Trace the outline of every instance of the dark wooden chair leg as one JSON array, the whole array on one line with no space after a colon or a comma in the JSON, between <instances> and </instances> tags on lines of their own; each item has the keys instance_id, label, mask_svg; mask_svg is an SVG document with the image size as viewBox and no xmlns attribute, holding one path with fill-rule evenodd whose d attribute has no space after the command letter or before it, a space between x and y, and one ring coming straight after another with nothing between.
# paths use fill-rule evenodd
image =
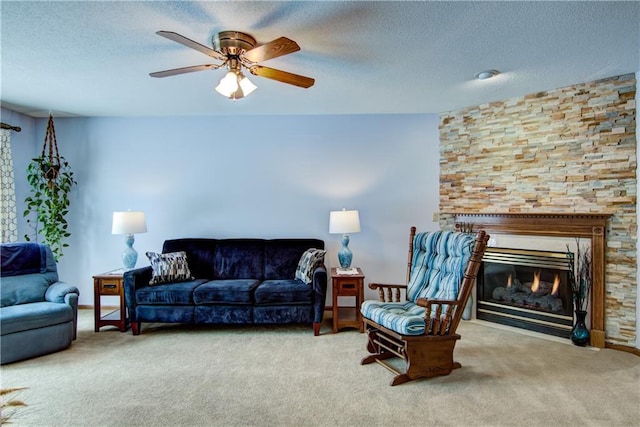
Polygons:
<instances>
[{"instance_id":1,"label":"dark wooden chair leg","mask_svg":"<svg viewBox=\"0 0 640 427\"><path fill-rule=\"evenodd\" d=\"M367 345L367 351L370 353L380 353L380 349L378 345L376 343L375 345L376 334L376 330L369 328L364 329L366 330L368 338Z\"/></svg>"},{"instance_id":2,"label":"dark wooden chair leg","mask_svg":"<svg viewBox=\"0 0 640 427\"><path fill-rule=\"evenodd\" d=\"M395 376L390 383L390 386L394 386L402 384L412 380L407 374L402 374Z\"/></svg>"},{"instance_id":3,"label":"dark wooden chair leg","mask_svg":"<svg viewBox=\"0 0 640 427\"><path fill-rule=\"evenodd\" d=\"M140 334L141 322L131 322L131 327L133 336L134 335L138 335Z\"/></svg>"},{"instance_id":4,"label":"dark wooden chair leg","mask_svg":"<svg viewBox=\"0 0 640 427\"><path fill-rule=\"evenodd\" d=\"M319 336L320 332L320 328L321 324L318 322L314 322L313 325L314 336Z\"/></svg>"}]
</instances>

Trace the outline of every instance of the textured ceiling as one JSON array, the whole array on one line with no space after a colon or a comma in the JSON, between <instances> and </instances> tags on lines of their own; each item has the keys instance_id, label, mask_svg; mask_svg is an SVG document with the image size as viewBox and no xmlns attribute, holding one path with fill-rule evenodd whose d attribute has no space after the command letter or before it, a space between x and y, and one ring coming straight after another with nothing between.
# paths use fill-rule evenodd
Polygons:
<instances>
[{"instance_id":1,"label":"textured ceiling","mask_svg":"<svg viewBox=\"0 0 640 427\"><path fill-rule=\"evenodd\" d=\"M1 1L1 105L37 117L49 114L88 116L156 116L173 115L435 113L622 74L640 71L640 2L388 2L336 1L257 2L79 1ZM207 56L154 34L159 30L174 31L209 47L212 35L222 30L235 30L250 33L262 44L283 35L297 41L302 50L262 64L317 79L309 90L249 75L259 89L249 96L233 103L212 90L225 71L211 70L158 79L149 77L148 72L216 62ZM476 81L473 74L493 67L503 72L496 79Z\"/></svg>"}]
</instances>

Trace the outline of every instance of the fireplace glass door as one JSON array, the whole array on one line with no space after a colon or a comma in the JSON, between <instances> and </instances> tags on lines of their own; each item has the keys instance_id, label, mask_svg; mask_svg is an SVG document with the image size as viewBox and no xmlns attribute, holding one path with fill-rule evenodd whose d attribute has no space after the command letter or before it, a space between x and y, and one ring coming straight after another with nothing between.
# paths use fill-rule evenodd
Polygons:
<instances>
[{"instance_id":1,"label":"fireplace glass door","mask_svg":"<svg viewBox=\"0 0 640 427\"><path fill-rule=\"evenodd\" d=\"M477 310L476 317L480 319L566 338L570 336L573 321L572 296L569 278L569 268L567 254L562 252L539 251L503 248L487 248L478 278L477 289Z\"/></svg>"}]
</instances>

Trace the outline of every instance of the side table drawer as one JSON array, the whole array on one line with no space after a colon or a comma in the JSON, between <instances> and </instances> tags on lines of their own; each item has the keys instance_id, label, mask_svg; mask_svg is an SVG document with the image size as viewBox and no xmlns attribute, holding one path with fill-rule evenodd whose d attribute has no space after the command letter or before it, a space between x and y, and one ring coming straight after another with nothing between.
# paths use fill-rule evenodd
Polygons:
<instances>
[{"instance_id":1,"label":"side table drawer","mask_svg":"<svg viewBox=\"0 0 640 427\"><path fill-rule=\"evenodd\" d=\"M359 284L357 280L340 280L338 284L338 293L341 295L359 295Z\"/></svg>"},{"instance_id":2,"label":"side table drawer","mask_svg":"<svg viewBox=\"0 0 640 427\"><path fill-rule=\"evenodd\" d=\"M120 295L120 291L121 281L116 279L101 279L99 286L99 290L100 294L105 295Z\"/></svg>"}]
</instances>

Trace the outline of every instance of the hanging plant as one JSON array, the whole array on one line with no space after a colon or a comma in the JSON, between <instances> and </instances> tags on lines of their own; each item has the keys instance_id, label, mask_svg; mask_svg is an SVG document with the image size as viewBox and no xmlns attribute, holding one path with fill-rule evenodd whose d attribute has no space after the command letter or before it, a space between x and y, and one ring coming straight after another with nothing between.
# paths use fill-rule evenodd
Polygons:
<instances>
[{"instance_id":1,"label":"hanging plant","mask_svg":"<svg viewBox=\"0 0 640 427\"><path fill-rule=\"evenodd\" d=\"M53 118L50 114L41 156L32 159L27 169L27 181L31 188L31 195L25 199L26 208L24 212L24 217L29 217L30 213L35 213L35 220L27 218L27 222L34 230L34 240L38 242L38 236L42 236L46 244L50 246L56 260L63 256L63 248L68 247L64 240L70 236L66 217L69 211L69 194L73 185L77 183L73 177L73 173L66 159L59 155L55 133ZM30 235L25 234L25 241L31 241Z\"/></svg>"}]
</instances>

